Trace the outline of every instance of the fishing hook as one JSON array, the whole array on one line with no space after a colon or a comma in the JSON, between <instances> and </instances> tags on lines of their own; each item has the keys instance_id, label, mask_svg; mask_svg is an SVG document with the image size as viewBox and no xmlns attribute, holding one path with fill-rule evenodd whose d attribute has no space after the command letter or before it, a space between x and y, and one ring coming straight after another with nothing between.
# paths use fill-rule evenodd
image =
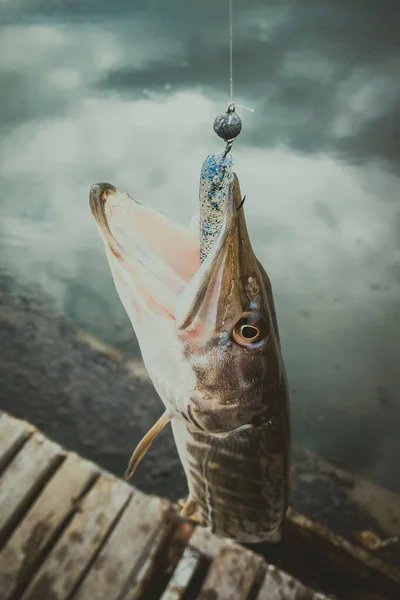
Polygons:
<instances>
[{"instance_id":1,"label":"fishing hook","mask_svg":"<svg viewBox=\"0 0 400 600\"><path fill-rule=\"evenodd\" d=\"M243 206L246 199L246 195L245 195L242 200L240 204L237 207L237 211L239 211Z\"/></svg>"}]
</instances>

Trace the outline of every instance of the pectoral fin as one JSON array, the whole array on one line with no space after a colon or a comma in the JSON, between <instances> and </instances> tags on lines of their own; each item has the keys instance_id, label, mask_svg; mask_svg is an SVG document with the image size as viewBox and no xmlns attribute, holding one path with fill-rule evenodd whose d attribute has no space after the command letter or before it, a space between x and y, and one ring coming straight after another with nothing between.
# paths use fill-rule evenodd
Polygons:
<instances>
[{"instance_id":1,"label":"pectoral fin","mask_svg":"<svg viewBox=\"0 0 400 600\"><path fill-rule=\"evenodd\" d=\"M127 480L131 478L139 464L150 447L153 441L166 425L171 421L172 416L167 410L146 434L139 443L133 453L125 474L125 479Z\"/></svg>"},{"instance_id":2,"label":"pectoral fin","mask_svg":"<svg viewBox=\"0 0 400 600\"><path fill-rule=\"evenodd\" d=\"M187 498L182 500L178 503L180 510L180 516L184 517L191 518L196 521L195 513L197 508L197 504L195 500L193 500L189 495Z\"/></svg>"}]
</instances>

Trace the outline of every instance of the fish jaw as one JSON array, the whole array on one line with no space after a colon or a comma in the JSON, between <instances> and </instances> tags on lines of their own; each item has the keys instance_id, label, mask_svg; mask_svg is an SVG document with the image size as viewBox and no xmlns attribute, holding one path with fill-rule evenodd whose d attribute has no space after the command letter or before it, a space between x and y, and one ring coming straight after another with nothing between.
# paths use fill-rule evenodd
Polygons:
<instances>
[{"instance_id":1,"label":"fish jaw","mask_svg":"<svg viewBox=\"0 0 400 600\"><path fill-rule=\"evenodd\" d=\"M137 337L144 363L155 388L165 407L173 415L189 423L188 410L189 398L195 387L195 376L184 358L182 345L176 335L174 311L177 298L200 264L198 236L190 229L172 221L161 213L132 199L128 194L118 192L115 187L107 183L99 183L92 186L90 193L90 207L100 234L118 295L129 317Z\"/></svg>"}]
</instances>

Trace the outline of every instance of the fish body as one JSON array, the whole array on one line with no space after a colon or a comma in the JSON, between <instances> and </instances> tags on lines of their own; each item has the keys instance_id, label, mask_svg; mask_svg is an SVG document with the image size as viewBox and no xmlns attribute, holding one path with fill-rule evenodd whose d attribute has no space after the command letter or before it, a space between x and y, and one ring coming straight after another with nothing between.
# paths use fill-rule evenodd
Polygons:
<instances>
[{"instance_id":1,"label":"fish body","mask_svg":"<svg viewBox=\"0 0 400 600\"><path fill-rule=\"evenodd\" d=\"M224 436L210 435L198 432L182 431L182 424L178 421L171 422L176 440L184 440L180 456L187 476L190 498L194 500L196 507L196 517L199 522L213 532L242 542L253 543L264 541L278 541L280 537L280 527L287 508L286 458L281 453L273 421L254 428L241 430Z\"/></svg>"},{"instance_id":2,"label":"fish body","mask_svg":"<svg viewBox=\"0 0 400 600\"><path fill-rule=\"evenodd\" d=\"M108 184L92 186L90 204L105 246L116 288L135 329L145 365L166 410L164 422L170 420L178 452L188 481L189 499L201 524L216 533L244 542L274 541L280 538L281 525L287 509L289 494L290 439L288 390L270 281L254 254L247 231L238 179L231 171L228 158L222 179L219 162L215 174L217 187L213 188L206 176L200 188L200 199L206 203L200 211L200 231L215 216L206 202L210 191L214 192L221 209L215 220L209 244L197 231L174 223L158 212L138 203ZM203 174L209 173L205 164Z\"/></svg>"}]
</instances>

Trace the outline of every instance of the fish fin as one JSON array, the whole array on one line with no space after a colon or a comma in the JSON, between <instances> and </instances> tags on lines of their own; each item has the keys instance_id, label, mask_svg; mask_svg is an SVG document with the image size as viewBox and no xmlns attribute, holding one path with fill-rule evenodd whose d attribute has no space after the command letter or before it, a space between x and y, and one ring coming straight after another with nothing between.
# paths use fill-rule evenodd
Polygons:
<instances>
[{"instance_id":1,"label":"fish fin","mask_svg":"<svg viewBox=\"0 0 400 600\"><path fill-rule=\"evenodd\" d=\"M172 416L167 410L163 414L141 440L135 449L129 462L129 464L125 474L125 479L127 480L131 478L139 464L145 455L154 440L166 425L171 421Z\"/></svg>"},{"instance_id":2,"label":"fish fin","mask_svg":"<svg viewBox=\"0 0 400 600\"><path fill-rule=\"evenodd\" d=\"M263 540L263 541L268 542L274 542L276 543L281 541L282 539L282 529L283 528L279 527L275 530L270 532Z\"/></svg>"},{"instance_id":3,"label":"fish fin","mask_svg":"<svg viewBox=\"0 0 400 600\"><path fill-rule=\"evenodd\" d=\"M179 501L180 511L180 516L183 517L187 517L196 520L194 516L195 513L197 508L197 504L195 500L191 499L190 494L186 499Z\"/></svg>"}]
</instances>

